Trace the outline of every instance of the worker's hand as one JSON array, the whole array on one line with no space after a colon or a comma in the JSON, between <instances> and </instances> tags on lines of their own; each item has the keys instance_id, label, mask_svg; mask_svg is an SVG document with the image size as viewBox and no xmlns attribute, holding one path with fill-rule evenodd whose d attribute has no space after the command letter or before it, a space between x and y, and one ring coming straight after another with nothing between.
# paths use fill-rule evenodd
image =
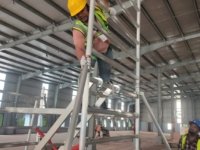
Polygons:
<instances>
[{"instance_id":1,"label":"worker's hand","mask_svg":"<svg viewBox=\"0 0 200 150\"><path fill-rule=\"evenodd\" d=\"M82 69L84 66L85 64L86 66L86 61L87 63L86 58L84 55L83 55L80 60L80 64Z\"/></svg>"},{"instance_id":2,"label":"worker's hand","mask_svg":"<svg viewBox=\"0 0 200 150\"><path fill-rule=\"evenodd\" d=\"M107 8L109 9L109 13L112 17L113 16L117 15L117 11L112 7Z\"/></svg>"}]
</instances>

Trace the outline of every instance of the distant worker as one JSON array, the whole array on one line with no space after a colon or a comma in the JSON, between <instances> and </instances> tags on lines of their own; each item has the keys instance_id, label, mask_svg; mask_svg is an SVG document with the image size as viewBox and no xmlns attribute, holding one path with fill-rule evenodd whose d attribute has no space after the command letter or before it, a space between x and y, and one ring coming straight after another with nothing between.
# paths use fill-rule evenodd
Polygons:
<instances>
[{"instance_id":1,"label":"distant worker","mask_svg":"<svg viewBox=\"0 0 200 150\"><path fill-rule=\"evenodd\" d=\"M70 13L71 17L75 17L77 19L74 21L74 25L72 30L73 38L74 43L77 57L80 62L81 68L85 64L87 56L88 57L85 53L87 40L88 25L89 15L89 5L87 4L87 0L68 0L67 5L68 9ZM97 51L101 53L110 58L112 58L112 50L110 46L110 42L105 35L100 32L99 30L95 29L93 31L93 48ZM104 83L110 83L111 67L109 64L98 58L92 55L92 60L90 61L96 61L97 59L99 70L99 76L103 79ZM101 26L103 30L107 32L109 31L108 26L107 18L106 17L103 10L100 7L96 6L95 9L94 14L95 18L94 20ZM108 0L104 0L105 5L109 5L106 3L110 2Z\"/></svg>"},{"instance_id":2,"label":"distant worker","mask_svg":"<svg viewBox=\"0 0 200 150\"><path fill-rule=\"evenodd\" d=\"M190 124L189 128L188 133L182 136L181 137L179 141L178 150L200 150L200 139L199 135L200 129L200 120L194 120L189 123Z\"/></svg>"},{"instance_id":3,"label":"distant worker","mask_svg":"<svg viewBox=\"0 0 200 150\"><path fill-rule=\"evenodd\" d=\"M97 137L100 137L101 129L101 125L99 124L97 124L95 128L95 132L97 133Z\"/></svg>"}]
</instances>

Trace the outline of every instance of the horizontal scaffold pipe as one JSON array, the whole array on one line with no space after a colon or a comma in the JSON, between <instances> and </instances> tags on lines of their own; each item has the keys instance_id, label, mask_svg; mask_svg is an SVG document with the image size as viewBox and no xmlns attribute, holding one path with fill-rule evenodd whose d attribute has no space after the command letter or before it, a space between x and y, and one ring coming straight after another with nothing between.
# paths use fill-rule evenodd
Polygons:
<instances>
[{"instance_id":1,"label":"horizontal scaffold pipe","mask_svg":"<svg viewBox=\"0 0 200 150\"><path fill-rule=\"evenodd\" d=\"M129 70L128 69L117 62L107 57L100 53L95 50L93 52L94 55L106 62L116 69L131 77L135 79L135 80L139 78L131 71Z\"/></svg>"},{"instance_id":2,"label":"horizontal scaffold pipe","mask_svg":"<svg viewBox=\"0 0 200 150\"><path fill-rule=\"evenodd\" d=\"M99 114L110 115L118 117L134 117L138 116L132 113L122 112L120 112L112 110L108 110L96 108L89 107L88 110L89 113L94 113L96 115L97 114L98 115Z\"/></svg>"},{"instance_id":3,"label":"horizontal scaffold pipe","mask_svg":"<svg viewBox=\"0 0 200 150\"><path fill-rule=\"evenodd\" d=\"M96 139L88 139L86 144L90 144L97 143L95 144L99 143L102 143L117 141L128 139L138 138L138 136L136 135L127 135L123 136L119 136L111 137Z\"/></svg>"}]
</instances>

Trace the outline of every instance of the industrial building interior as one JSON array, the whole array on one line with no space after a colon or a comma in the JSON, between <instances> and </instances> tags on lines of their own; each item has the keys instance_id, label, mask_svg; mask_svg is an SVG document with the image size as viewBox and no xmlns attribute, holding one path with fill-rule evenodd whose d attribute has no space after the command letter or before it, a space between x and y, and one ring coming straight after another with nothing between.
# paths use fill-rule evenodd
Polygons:
<instances>
[{"instance_id":1,"label":"industrial building interior","mask_svg":"<svg viewBox=\"0 0 200 150\"><path fill-rule=\"evenodd\" d=\"M102 95L96 82L100 82L97 78L91 77L95 86L89 91L90 99L96 100L100 98L106 101L107 107L106 111L100 105L96 108L89 101L88 114L92 114L86 128L86 150L112 150L116 149L139 150L135 144L139 142L140 149L147 150L177 149L177 145L181 134L185 133L189 125L189 121L200 118L200 103L199 98L200 84L200 0L110 0L110 7L114 14L107 12L110 31L109 38L111 38L113 51L113 59L101 58L112 65L111 77L112 83L120 87L119 92L112 92L108 95ZM71 18L66 7L66 0L0 0L0 116L0 150L12 150L33 149L38 150L42 148L51 149L56 145L61 147L67 141L70 127L73 105L76 99L81 70L79 62L76 57L72 37L73 18ZM110 137L96 137L95 132L95 127L98 123L110 131ZM79 143L79 132L82 127L78 126L73 133L73 141L72 146ZM94 1L103 7L102 0ZM134 91L139 87L140 96ZM141 21L137 19L137 14L141 14ZM136 127L135 122L138 122L138 131ZM133 76L138 73L140 77ZM139 51L139 57L135 55ZM41 137L40 133L46 134Z\"/></svg>"}]
</instances>

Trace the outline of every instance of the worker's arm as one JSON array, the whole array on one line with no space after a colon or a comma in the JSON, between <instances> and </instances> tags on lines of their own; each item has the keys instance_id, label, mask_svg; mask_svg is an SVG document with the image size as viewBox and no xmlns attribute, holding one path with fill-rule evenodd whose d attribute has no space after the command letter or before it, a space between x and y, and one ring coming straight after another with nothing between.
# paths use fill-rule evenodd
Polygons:
<instances>
[{"instance_id":1,"label":"worker's arm","mask_svg":"<svg viewBox=\"0 0 200 150\"><path fill-rule=\"evenodd\" d=\"M80 61L81 59L81 57L85 55L85 38L83 34L79 31L74 29L72 33L73 33L73 39L75 47L76 52L76 56Z\"/></svg>"}]
</instances>

